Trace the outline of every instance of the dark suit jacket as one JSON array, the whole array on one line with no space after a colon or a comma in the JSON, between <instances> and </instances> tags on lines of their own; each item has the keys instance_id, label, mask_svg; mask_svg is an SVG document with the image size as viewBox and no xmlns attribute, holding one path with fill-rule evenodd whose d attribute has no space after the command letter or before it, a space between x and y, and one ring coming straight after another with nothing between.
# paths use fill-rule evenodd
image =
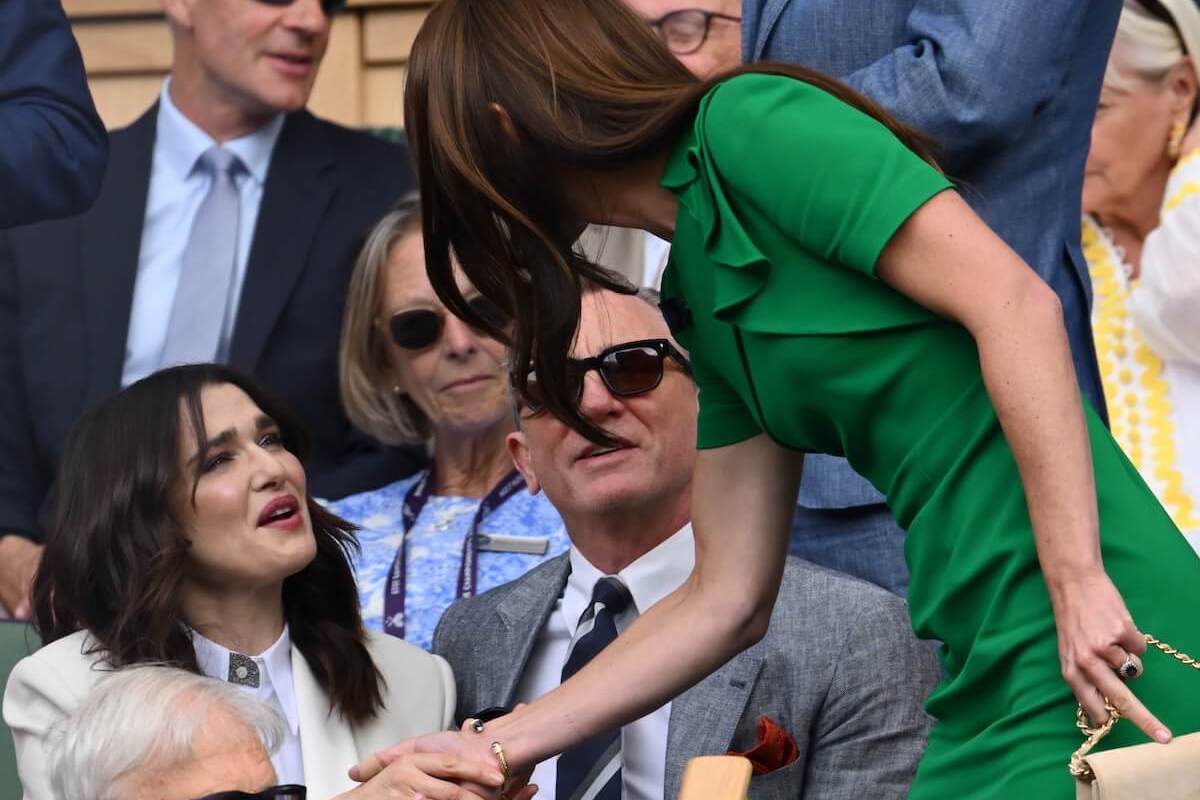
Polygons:
<instances>
[{"instance_id":1,"label":"dark suit jacket","mask_svg":"<svg viewBox=\"0 0 1200 800\"><path fill-rule=\"evenodd\" d=\"M230 365L253 375L285 400L313 435L313 451L306 465L312 493L330 499L373 488L410 473L418 465L412 452L380 448L350 425L340 405L337 378L337 347L347 287L355 256L367 232L392 202L413 184L406 148L323 121L304 111L289 115L274 150L261 203L230 349ZM39 517L66 434L84 409L119 390L156 132L157 105L129 127L112 134L111 167L96 205L83 216L16 229L0 235L0 472L0 530L39 536Z\"/></svg>"},{"instance_id":2,"label":"dark suit jacket","mask_svg":"<svg viewBox=\"0 0 1200 800\"><path fill-rule=\"evenodd\" d=\"M789 558L767 636L672 701L668 734L664 798L676 797L686 761L696 756L748 750L756 743L756 721L765 714L794 736L800 755L794 763L751 780L751 800L899 800L905 796L921 755L930 721L921 706L940 674L930 648L913 637L904 602L875 586ZM459 600L446 611L434 636L433 651L449 660L458 688L458 720L491 706L511 706L534 646L566 583L570 567L566 554L537 566L520 579L473 598Z\"/></svg>"},{"instance_id":3,"label":"dark suit jacket","mask_svg":"<svg viewBox=\"0 0 1200 800\"><path fill-rule=\"evenodd\" d=\"M84 212L94 201L104 174L107 151L107 137L90 95L80 53L58 0L0 0L0 228Z\"/></svg>"},{"instance_id":4,"label":"dark suit jacket","mask_svg":"<svg viewBox=\"0 0 1200 800\"><path fill-rule=\"evenodd\" d=\"M1090 281L1081 250L1080 209L1083 172L1098 96L1121 5L1120 0L1094 0L1045 3L1040 0L897 0L885 3L862 0L743 0L743 54L747 61L772 60L803 64L844 80L908 124L937 139L944 168L962 184L964 197L988 224L1034 268L1060 296L1080 387L1102 417L1106 413L1090 326ZM859 506L883 502L883 497L839 459L816 455L806 460L799 503L812 508Z\"/></svg>"}]
</instances>

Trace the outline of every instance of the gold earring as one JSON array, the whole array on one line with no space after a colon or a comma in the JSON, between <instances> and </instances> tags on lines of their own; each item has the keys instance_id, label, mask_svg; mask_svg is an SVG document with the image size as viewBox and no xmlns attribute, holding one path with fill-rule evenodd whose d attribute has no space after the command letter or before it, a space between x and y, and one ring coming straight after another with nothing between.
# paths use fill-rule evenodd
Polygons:
<instances>
[{"instance_id":1,"label":"gold earring","mask_svg":"<svg viewBox=\"0 0 1200 800\"><path fill-rule=\"evenodd\" d=\"M1186 124L1182 121L1177 121L1172 127L1169 134L1167 146L1167 153L1170 158L1175 159L1180 156L1181 148L1186 131Z\"/></svg>"}]
</instances>

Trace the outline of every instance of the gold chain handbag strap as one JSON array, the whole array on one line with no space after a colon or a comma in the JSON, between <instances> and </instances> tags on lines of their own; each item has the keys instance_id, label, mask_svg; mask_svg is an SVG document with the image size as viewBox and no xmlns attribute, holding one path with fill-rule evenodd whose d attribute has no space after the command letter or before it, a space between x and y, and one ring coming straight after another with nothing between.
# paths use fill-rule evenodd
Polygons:
<instances>
[{"instance_id":1,"label":"gold chain handbag strap","mask_svg":"<svg viewBox=\"0 0 1200 800\"><path fill-rule=\"evenodd\" d=\"M1086 738L1082 745L1072 754L1068 768L1072 776L1089 783L1095 780L1095 776L1085 759L1088 754L1111 730L1120 717L1120 713L1105 697L1105 708L1110 718L1100 727L1092 727L1086 713L1080 704L1077 708L1076 725ZM1165 643L1149 635L1143 635L1148 644L1185 665L1200 671L1200 662Z\"/></svg>"}]
</instances>

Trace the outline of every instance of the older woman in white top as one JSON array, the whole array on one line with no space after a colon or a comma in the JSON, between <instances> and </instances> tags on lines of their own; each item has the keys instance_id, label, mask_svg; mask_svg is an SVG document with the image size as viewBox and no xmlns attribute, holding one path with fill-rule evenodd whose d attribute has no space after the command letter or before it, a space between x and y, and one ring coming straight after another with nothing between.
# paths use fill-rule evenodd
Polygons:
<instances>
[{"instance_id":1,"label":"older woman in white top","mask_svg":"<svg viewBox=\"0 0 1200 800\"><path fill-rule=\"evenodd\" d=\"M1200 8L1195 0L1126 0L1101 94L1085 176L1083 242L1094 289L1093 327L1114 436L1195 548L1200 549L1200 125L1196 124L1198 78L1195 58L1200 55Z\"/></svg>"},{"instance_id":2,"label":"older woman in white top","mask_svg":"<svg viewBox=\"0 0 1200 800\"><path fill-rule=\"evenodd\" d=\"M271 759L280 783L307 785L309 800L327 800L355 788L347 768L400 736L438 731L452 724L456 689L447 663L401 641L364 632L347 555L356 545L347 525L310 500L300 459L305 451L304 435L278 403L247 379L222 366L194 365L164 370L134 384L84 416L66 442L46 549L34 588L35 621L46 646L18 664L8 682L2 713L13 734L25 800L51 800L48 756L54 727L75 711L106 673L139 664L164 663L225 681L276 709L286 722L283 740ZM388 798L431 796L454 788L440 778L464 776L435 763L437 777L417 769Z\"/></svg>"}]
</instances>

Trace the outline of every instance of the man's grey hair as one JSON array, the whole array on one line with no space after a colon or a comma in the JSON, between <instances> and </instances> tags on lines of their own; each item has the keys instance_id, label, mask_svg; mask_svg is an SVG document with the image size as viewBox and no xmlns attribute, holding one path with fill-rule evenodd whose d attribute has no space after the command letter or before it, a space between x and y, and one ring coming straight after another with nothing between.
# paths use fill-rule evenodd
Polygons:
<instances>
[{"instance_id":1,"label":"man's grey hair","mask_svg":"<svg viewBox=\"0 0 1200 800\"><path fill-rule=\"evenodd\" d=\"M46 769L50 774L55 800L123 800L125 778L139 768L170 769L190 759L194 744L215 709L241 721L260 738L268 754L275 752L286 736L286 722L274 708L267 706L231 684L205 676L160 665L140 665L119 670L102 679L70 716L56 723L48 738Z\"/></svg>"}]
</instances>

